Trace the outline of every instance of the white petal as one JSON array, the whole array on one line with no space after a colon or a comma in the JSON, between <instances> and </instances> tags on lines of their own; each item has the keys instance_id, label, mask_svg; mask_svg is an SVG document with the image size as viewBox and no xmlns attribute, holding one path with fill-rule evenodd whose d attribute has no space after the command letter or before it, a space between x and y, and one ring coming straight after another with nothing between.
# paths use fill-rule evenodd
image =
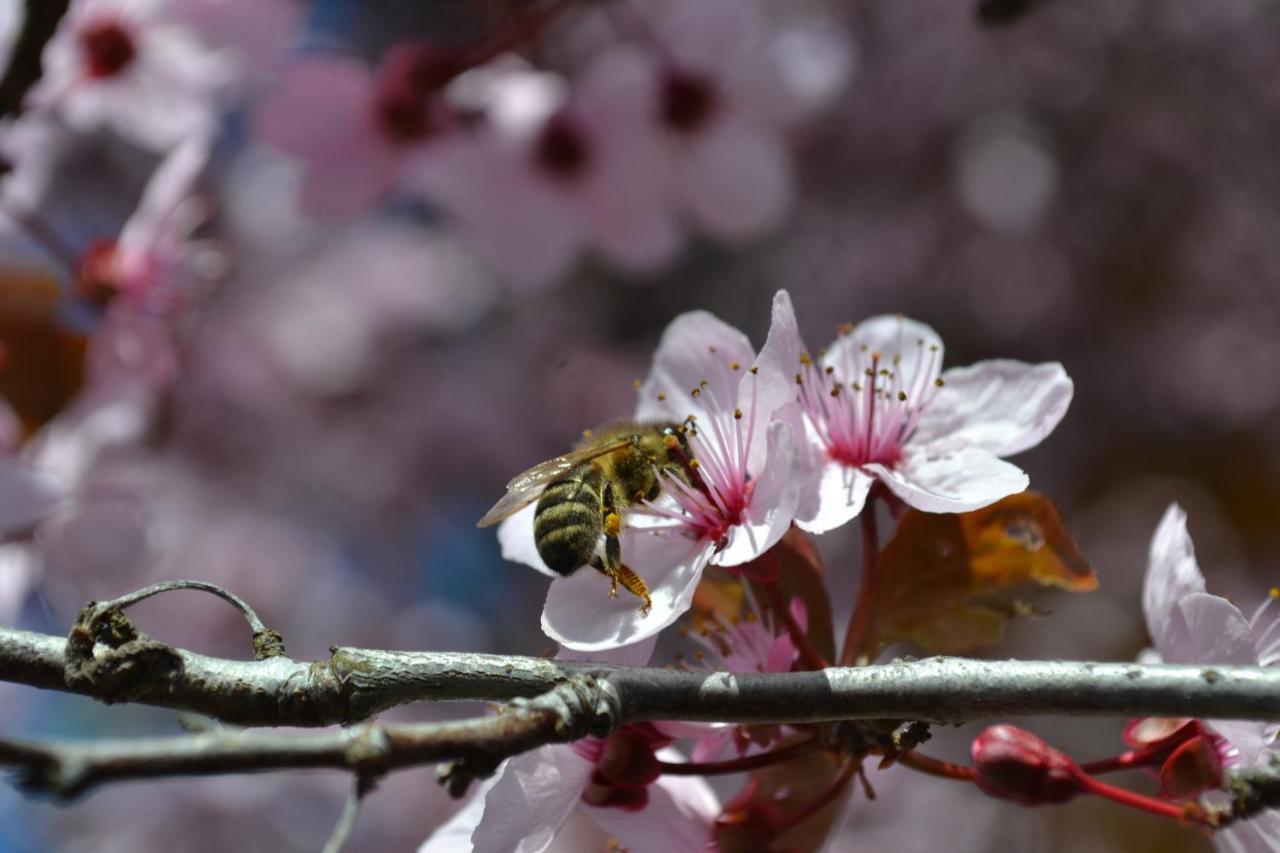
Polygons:
<instances>
[{"instance_id":1,"label":"white petal","mask_svg":"<svg viewBox=\"0 0 1280 853\"><path fill-rule=\"evenodd\" d=\"M560 661L602 663L620 666L646 666L650 661L658 637L654 635L636 643L616 648L587 652L566 648L561 648L554 659Z\"/></svg>"},{"instance_id":2,"label":"white petal","mask_svg":"<svg viewBox=\"0 0 1280 853\"><path fill-rule=\"evenodd\" d=\"M592 765L579 756L569 746L555 745L540 748L508 760L499 771L498 780L486 795L482 815L472 837L475 853L538 853L549 846L557 832L578 805L592 770Z\"/></svg>"},{"instance_id":3,"label":"white petal","mask_svg":"<svg viewBox=\"0 0 1280 853\"><path fill-rule=\"evenodd\" d=\"M758 363L762 366L769 366L787 377L793 376L800 366L800 355L807 350L798 328L798 324L790 295L786 290L779 290L775 295L772 303L771 322L765 343L760 352Z\"/></svg>"},{"instance_id":4,"label":"white petal","mask_svg":"<svg viewBox=\"0 0 1280 853\"><path fill-rule=\"evenodd\" d=\"M908 450L907 456L892 470L880 464L868 464L865 469L878 475L896 495L912 507L925 512L966 512L989 505L1002 498L1025 490L1029 482L1027 475L1015 466L977 448L967 448L937 456L930 455L928 447Z\"/></svg>"},{"instance_id":5,"label":"white petal","mask_svg":"<svg viewBox=\"0 0 1280 853\"><path fill-rule=\"evenodd\" d=\"M1148 630L1156 649L1164 660L1173 663L1192 662L1194 653L1186 621L1177 603L1191 594L1205 592L1205 582L1196 561L1193 544L1186 527L1186 515L1177 504L1172 504L1166 511L1152 539L1143 591L1143 610Z\"/></svg>"},{"instance_id":6,"label":"white petal","mask_svg":"<svg viewBox=\"0 0 1280 853\"><path fill-rule=\"evenodd\" d=\"M1215 832L1212 837L1216 848L1227 853L1272 853L1280 849L1280 811L1268 809L1253 817Z\"/></svg>"},{"instance_id":7,"label":"white petal","mask_svg":"<svg viewBox=\"0 0 1280 853\"><path fill-rule=\"evenodd\" d=\"M944 385L922 415L916 434L916 440L926 443L945 441L956 446L973 445L1000 456L1009 456L1035 446L1053 430L1064 415L1072 399L1073 385L1062 365L1055 363L1029 364L1011 360L990 360L966 367L949 370L943 375Z\"/></svg>"},{"instance_id":8,"label":"white petal","mask_svg":"<svg viewBox=\"0 0 1280 853\"><path fill-rule=\"evenodd\" d=\"M729 115L688 144L682 163L680 189L694 219L709 235L726 242L744 242L757 239L780 226L790 212L795 192L795 181L790 154L784 146L782 137L776 131Z\"/></svg>"},{"instance_id":9,"label":"white petal","mask_svg":"<svg viewBox=\"0 0 1280 853\"><path fill-rule=\"evenodd\" d=\"M828 348L822 359L823 365L833 367L837 375L845 381L862 381L860 376L853 375L852 366L864 368L869 365L868 353L879 353L881 367L894 369L906 384L920 371L940 372L944 351L942 339L930 326L900 315L880 315L861 322L848 333L840 335Z\"/></svg>"},{"instance_id":10,"label":"white petal","mask_svg":"<svg viewBox=\"0 0 1280 853\"><path fill-rule=\"evenodd\" d=\"M481 782L471 794L463 807L429 836L419 848L418 853L454 853L470 849L472 836L482 817L488 792L496 785L499 777L495 777Z\"/></svg>"},{"instance_id":11,"label":"white petal","mask_svg":"<svg viewBox=\"0 0 1280 853\"><path fill-rule=\"evenodd\" d=\"M638 851L666 851L670 853L691 853L708 849L712 839L712 823L721 809L714 792L703 778L695 776L662 776L648 788L649 803L639 812L629 812L621 809L584 806L584 810L611 836L619 840L623 847ZM666 749L659 752L659 758L666 761L681 761L684 757L674 750Z\"/></svg>"},{"instance_id":12,"label":"white petal","mask_svg":"<svg viewBox=\"0 0 1280 853\"><path fill-rule=\"evenodd\" d=\"M499 524L497 534L503 558L529 566L550 577L557 578L562 577L546 565L537 551L534 534L534 517L536 510L536 502L507 518Z\"/></svg>"},{"instance_id":13,"label":"white petal","mask_svg":"<svg viewBox=\"0 0 1280 853\"><path fill-rule=\"evenodd\" d=\"M720 566L734 566L749 562L762 554L779 541L791 524L798 500L800 482L794 473L794 440L790 424L775 422L768 425L766 442L767 454L753 481L755 485L742 524L736 525L729 531L729 540L724 549L714 555L711 561Z\"/></svg>"},{"instance_id":14,"label":"white petal","mask_svg":"<svg viewBox=\"0 0 1280 853\"><path fill-rule=\"evenodd\" d=\"M809 491L807 500L803 499L797 514L797 525L805 531L816 534L824 533L847 523L860 513L875 478L859 469L828 459L821 465L814 485Z\"/></svg>"},{"instance_id":15,"label":"white petal","mask_svg":"<svg viewBox=\"0 0 1280 853\"><path fill-rule=\"evenodd\" d=\"M1194 648L1194 659L1186 663L1200 663L1255 666L1258 662L1252 629L1248 621L1236 606L1224 598L1203 592L1192 592L1179 601L1178 605L1186 622ZM1170 659L1170 663L1182 662Z\"/></svg>"},{"instance_id":16,"label":"white petal","mask_svg":"<svg viewBox=\"0 0 1280 853\"><path fill-rule=\"evenodd\" d=\"M709 400L713 396L722 408L732 408L737 398L741 373L754 363L755 351L743 333L706 311L694 311L680 315L668 325L659 344L647 379L640 389L637 419L682 419L690 413L703 411L703 405L690 395L705 379L709 384L703 392ZM737 362L740 370L734 371L730 365ZM659 395L665 395L665 400L659 400Z\"/></svg>"},{"instance_id":17,"label":"white petal","mask_svg":"<svg viewBox=\"0 0 1280 853\"><path fill-rule=\"evenodd\" d=\"M596 651L631 644L652 636L673 623L690 608L695 589L710 556L712 546L708 543L690 540L678 534L625 530L622 539L622 558L648 585L652 601L651 612L642 615L637 598L621 589L617 598L608 598L609 581L597 572L586 568L551 584L542 617L543 633L567 647L583 651Z\"/></svg>"}]
</instances>

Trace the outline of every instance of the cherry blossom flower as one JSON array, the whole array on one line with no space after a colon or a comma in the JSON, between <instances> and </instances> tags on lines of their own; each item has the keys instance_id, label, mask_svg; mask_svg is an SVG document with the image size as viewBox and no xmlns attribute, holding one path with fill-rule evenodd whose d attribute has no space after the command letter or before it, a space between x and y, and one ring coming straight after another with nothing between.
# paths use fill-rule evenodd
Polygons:
<instances>
[{"instance_id":1,"label":"cherry blossom flower","mask_svg":"<svg viewBox=\"0 0 1280 853\"><path fill-rule=\"evenodd\" d=\"M927 512L962 512L979 508L1027 488L1027 474L1001 458L1033 447L1050 433L1066 412L1074 388L1062 365L1055 363L1033 365L1011 360L994 360L942 371L943 345L935 330L902 316L879 316L842 329L837 339L814 360L800 337L789 295L783 290L775 297L773 323L761 359L792 376L800 408L804 437L802 454L813 481L797 514L797 524L812 532L826 532L857 516L877 479L908 505Z\"/></svg>"},{"instance_id":2,"label":"cherry blossom flower","mask_svg":"<svg viewBox=\"0 0 1280 853\"><path fill-rule=\"evenodd\" d=\"M451 56L422 45L405 44L388 51L376 73L355 58L336 55L310 55L284 69L274 92L259 105L256 115L255 137L300 159L305 173L300 202L302 209L313 216L353 215L368 209L390 192L413 154L448 125L447 111L433 95L454 73Z\"/></svg>"},{"instance_id":3,"label":"cherry blossom flower","mask_svg":"<svg viewBox=\"0 0 1280 853\"><path fill-rule=\"evenodd\" d=\"M1273 666L1280 662L1280 622L1275 611L1277 596L1272 595L1248 618L1229 600L1206 592L1204 578L1197 563L1183 510L1175 504L1168 508L1152 539L1148 568L1143 591L1143 612L1155 648L1143 657L1152 662ZM1222 763L1228 771L1249 768L1270 762L1276 755L1277 725L1256 722L1210 720L1203 723L1227 743L1221 751ZM1280 812L1270 809L1253 818L1230 826L1214 834L1215 846L1224 851L1260 851L1280 848Z\"/></svg>"},{"instance_id":4,"label":"cherry blossom flower","mask_svg":"<svg viewBox=\"0 0 1280 853\"><path fill-rule=\"evenodd\" d=\"M44 76L29 98L34 108L52 110L71 128L88 132L104 126L144 148L165 151L192 134L207 134L212 128L219 93L233 78L232 56L205 48L188 28L165 18L168 0L79 0L72 5L46 50Z\"/></svg>"},{"instance_id":5,"label":"cherry blossom flower","mask_svg":"<svg viewBox=\"0 0 1280 853\"><path fill-rule=\"evenodd\" d=\"M633 53L607 53L584 70L570 91L563 78L500 60L476 72L484 82L472 88L483 107L483 118L469 132L456 135L449 143L424 152L406 180L447 213L509 283L527 289L542 288L560 278L587 248L597 250L606 261L624 270L649 270L669 260L682 241L661 175L665 167L664 151L648 127L645 94L650 87L648 62ZM474 81L460 78L459 88Z\"/></svg>"},{"instance_id":6,"label":"cherry blossom flower","mask_svg":"<svg viewBox=\"0 0 1280 853\"><path fill-rule=\"evenodd\" d=\"M653 115L670 157L669 178L672 193L690 220L709 235L731 243L753 240L778 227L789 212L796 192L792 161L779 125L794 116L798 100L786 85L776 52L768 49L769 27L761 4L752 0L701 0L690 2L665 0L643 6L649 26L662 46L662 56L654 58Z\"/></svg>"},{"instance_id":7,"label":"cherry blossom flower","mask_svg":"<svg viewBox=\"0 0 1280 853\"><path fill-rule=\"evenodd\" d=\"M584 570L552 582L543 613L542 630L565 647L587 651L615 648L657 634L690 608L695 588L708 564L730 569L748 564L775 544L789 528L799 497L799 484L793 475L794 443L791 425L775 417L794 395L789 379L755 360L755 352L745 335L707 312L697 311L678 316L663 333L648 379L641 385L636 420L697 424L688 436L693 484L675 476L664 476L665 494L657 500L632 509L621 535L622 559L647 583L652 600L650 612L641 612L633 599L607 599L598 574ZM536 553L533 534L533 506L506 519L498 530L504 556L551 574Z\"/></svg>"},{"instance_id":8,"label":"cherry blossom flower","mask_svg":"<svg viewBox=\"0 0 1280 853\"><path fill-rule=\"evenodd\" d=\"M420 847L420 853L449 853L469 847L476 853L535 853L551 849L570 850L567 832L580 830L573 818L587 818L626 849L704 850L712 839L712 824L719 811L719 802L708 784L699 777L661 775L656 761L683 760L677 751L663 747L671 742L650 725L628 726L606 739L588 738L571 744L546 746L505 761L494 778L480 787L464 807ZM593 661L629 665L645 665L654 645L649 641L591 656Z\"/></svg>"}]
</instances>

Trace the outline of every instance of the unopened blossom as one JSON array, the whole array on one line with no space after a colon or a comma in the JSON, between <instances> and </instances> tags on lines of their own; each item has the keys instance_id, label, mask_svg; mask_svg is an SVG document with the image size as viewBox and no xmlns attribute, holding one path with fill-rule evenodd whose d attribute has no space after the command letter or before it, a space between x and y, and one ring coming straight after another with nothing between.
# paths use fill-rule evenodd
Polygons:
<instances>
[{"instance_id":1,"label":"unopened blossom","mask_svg":"<svg viewBox=\"0 0 1280 853\"><path fill-rule=\"evenodd\" d=\"M473 73L483 75L483 86L477 86L482 114L472 128L420 157L407 178L413 187L441 209L508 282L523 288L541 288L561 278L586 250L594 250L606 261L624 270L649 270L669 260L682 241L663 175L666 163L662 147L649 129L646 108L650 69L635 53L607 53L585 69L570 87L557 75L503 62ZM459 88L473 82L460 78Z\"/></svg>"},{"instance_id":2,"label":"unopened blossom","mask_svg":"<svg viewBox=\"0 0 1280 853\"><path fill-rule=\"evenodd\" d=\"M546 746L506 760L492 781L481 786L463 808L423 844L418 853L451 853L469 849L477 853L539 853L546 850L574 850L567 836L582 829L577 824L585 817L626 850L696 851L706 849L712 839L712 824L720 808L717 797L703 778L690 776L662 776L657 762L683 759L676 751L664 747L671 741L648 725L625 727L606 739L588 738L571 744ZM645 665L654 646L651 640L590 657L593 661L629 665Z\"/></svg>"},{"instance_id":3,"label":"unopened blossom","mask_svg":"<svg viewBox=\"0 0 1280 853\"><path fill-rule=\"evenodd\" d=\"M1275 595L1269 596L1249 618L1232 601L1206 592L1205 581L1197 563L1184 512L1176 504L1169 507L1153 536L1143 594L1143 612L1155 649L1144 657L1153 662L1275 666L1280 660L1280 626ZM1202 723L1227 742L1219 754L1228 773L1267 764L1277 757L1275 724L1249 721L1211 720ZM1226 851L1268 851L1280 848L1280 812L1271 808L1254 817L1234 824L1213 834L1217 848Z\"/></svg>"},{"instance_id":4,"label":"unopened blossom","mask_svg":"<svg viewBox=\"0 0 1280 853\"><path fill-rule=\"evenodd\" d=\"M823 532L844 524L860 513L873 484L878 480L906 504L925 512L964 512L982 507L1027 488L1028 475L1002 458L1033 447L1052 431L1065 413L1073 393L1073 385L1061 364L993 360L943 371L943 343L932 327L901 316L880 316L841 329L838 338L813 358L801 339L789 295L782 290L775 296L773 322L761 360L790 375L803 426L802 454L811 479L797 513L797 524L812 532Z\"/></svg>"},{"instance_id":5,"label":"unopened blossom","mask_svg":"<svg viewBox=\"0 0 1280 853\"><path fill-rule=\"evenodd\" d=\"M710 564L732 570L752 562L775 544L789 528L798 502L798 484L794 474L794 442L791 425L776 417L794 395L788 379L757 361L747 336L707 312L695 311L678 316L665 330L648 377L641 386L636 420L694 424L687 436L690 458L686 479L664 471L664 495L627 513L621 537L622 560L647 583L652 608L643 612L630 597L607 598L599 573L585 569L552 582L542 616L543 632L566 647L584 650L609 649L654 635L687 612L704 569ZM508 518L498 530L504 556L551 574L537 555L533 534L533 506Z\"/></svg>"},{"instance_id":6,"label":"unopened blossom","mask_svg":"<svg viewBox=\"0 0 1280 853\"><path fill-rule=\"evenodd\" d=\"M274 90L256 109L255 135L258 139L299 159L304 172L300 201L303 211L316 216L352 215L365 211L392 191L410 156L441 134L449 122L446 108L434 95L453 73L452 57L424 45L405 44L387 51L377 72L356 58L338 55L307 55L283 70Z\"/></svg>"},{"instance_id":7,"label":"unopened blossom","mask_svg":"<svg viewBox=\"0 0 1280 853\"><path fill-rule=\"evenodd\" d=\"M145 148L163 152L193 134L208 134L214 125L220 91L230 82L234 69L231 55L208 49L185 25L165 18L171 4L168 0L75 0L46 48L44 75L29 97L31 107L56 113L70 128L87 132L104 127Z\"/></svg>"}]
</instances>

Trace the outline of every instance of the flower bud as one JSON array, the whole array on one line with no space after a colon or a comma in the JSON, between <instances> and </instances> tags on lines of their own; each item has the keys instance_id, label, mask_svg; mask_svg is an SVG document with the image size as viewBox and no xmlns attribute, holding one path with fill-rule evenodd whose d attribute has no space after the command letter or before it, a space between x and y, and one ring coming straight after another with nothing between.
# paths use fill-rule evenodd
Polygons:
<instances>
[{"instance_id":1,"label":"flower bud","mask_svg":"<svg viewBox=\"0 0 1280 853\"><path fill-rule=\"evenodd\" d=\"M1082 790L1078 777L1079 771L1074 761L1033 734L1009 725L996 725L984 730L972 743L971 754L976 773L975 782L988 795L1028 805L1056 804L1070 800Z\"/></svg>"}]
</instances>

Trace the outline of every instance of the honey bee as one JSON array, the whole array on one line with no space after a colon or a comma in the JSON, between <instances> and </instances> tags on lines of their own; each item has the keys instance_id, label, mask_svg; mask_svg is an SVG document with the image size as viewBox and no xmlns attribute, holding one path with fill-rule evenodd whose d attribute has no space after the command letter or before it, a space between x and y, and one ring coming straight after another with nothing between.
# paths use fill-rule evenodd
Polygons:
<instances>
[{"instance_id":1,"label":"honey bee","mask_svg":"<svg viewBox=\"0 0 1280 853\"><path fill-rule=\"evenodd\" d=\"M534 466L509 481L506 493L476 525L487 528L538 500L534 518L535 546L542 559L550 569L565 577L588 564L611 579L610 597L616 597L618 584L642 600L641 612L647 612L652 604L645 582L623 563L619 536L622 525L622 511L636 503L657 498L661 490L663 472L689 482L696 476L687 440L692 424L620 422L586 434L575 450Z\"/></svg>"}]
</instances>

